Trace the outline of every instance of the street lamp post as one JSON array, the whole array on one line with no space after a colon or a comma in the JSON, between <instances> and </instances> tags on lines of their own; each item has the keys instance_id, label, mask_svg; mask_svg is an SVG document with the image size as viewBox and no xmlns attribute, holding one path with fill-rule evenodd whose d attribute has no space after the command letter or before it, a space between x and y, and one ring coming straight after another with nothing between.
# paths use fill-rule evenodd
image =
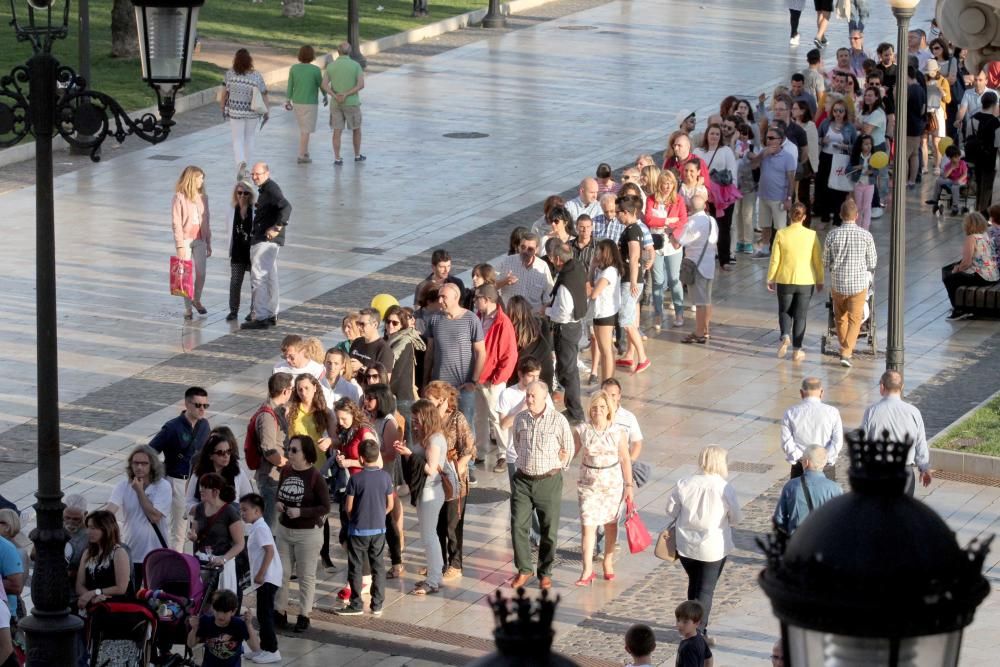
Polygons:
<instances>
[{"instance_id":1,"label":"street lamp post","mask_svg":"<svg viewBox=\"0 0 1000 667\"><path fill-rule=\"evenodd\" d=\"M506 27L506 18L500 10L500 0L489 0L488 10L482 21L482 27L490 29L498 29Z\"/></svg>"},{"instance_id":2,"label":"street lamp post","mask_svg":"<svg viewBox=\"0 0 1000 667\"><path fill-rule=\"evenodd\" d=\"M889 296L888 309L888 324L886 358L886 369L903 373L904 359L904 343L903 339L905 287L905 222L907 167L906 135L907 79L908 25L920 0L890 0L891 8L897 22L897 73L895 89L895 141L893 209L890 234Z\"/></svg>"},{"instance_id":3,"label":"street lamp post","mask_svg":"<svg viewBox=\"0 0 1000 667\"><path fill-rule=\"evenodd\" d=\"M848 434L850 492L830 500L810 513L789 538L777 531L760 542L768 561L758 580L780 622L786 667L821 667L833 665L863 665L867 667L955 667L958 663L963 629L972 622L976 609L991 590L981 572L993 535L961 549L952 530L934 510L905 493L906 476L912 474L905 460L912 443L891 441L887 431L878 440L867 439L861 429Z\"/></svg>"},{"instance_id":4,"label":"street lamp post","mask_svg":"<svg viewBox=\"0 0 1000 667\"><path fill-rule=\"evenodd\" d=\"M51 55L54 42L68 36L69 0L29 0L24 7L16 0L10 0L13 25L18 42L29 42L34 52L30 59L0 79L0 146L12 146L31 134L36 141L36 292L38 439L37 448L38 484L36 495L37 526L31 534L36 554L32 591L33 613L21 622L27 641L27 665L35 667L76 664L75 634L83 624L68 608L69 586L64 550L68 535L63 527L59 439L56 281L52 142L56 133L72 146L90 151L92 160L99 160L99 147L108 136L121 142L131 133L153 144L166 140L171 128L175 94L190 77L191 53L198 10L205 0L134 0L141 45L143 79L156 89L160 119L149 113L133 121L117 101L104 93L87 89L87 82Z\"/></svg>"},{"instance_id":5,"label":"street lamp post","mask_svg":"<svg viewBox=\"0 0 1000 667\"><path fill-rule=\"evenodd\" d=\"M362 68L366 68L367 62L360 49L360 29L359 6L359 0L348 0L348 41L351 46L351 58L360 64Z\"/></svg>"}]
</instances>

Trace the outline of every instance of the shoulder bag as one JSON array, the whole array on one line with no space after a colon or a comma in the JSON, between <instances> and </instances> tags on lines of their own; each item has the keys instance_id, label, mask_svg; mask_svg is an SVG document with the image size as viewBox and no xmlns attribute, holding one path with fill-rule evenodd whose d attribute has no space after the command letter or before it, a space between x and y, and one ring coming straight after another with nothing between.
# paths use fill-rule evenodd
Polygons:
<instances>
[{"instance_id":1,"label":"shoulder bag","mask_svg":"<svg viewBox=\"0 0 1000 667\"><path fill-rule=\"evenodd\" d=\"M804 471L803 474L799 477L802 489L805 495L808 510L811 512L814 510L814 505L811 496L811 494L806 483Z\"/></svg>"},{"instance_id":2,"label":"shoulder bag","mask_svg":"<svg viewBox=\"0 0 1000 667\"><path fill-rule=\"evenodd\" d=\"M696 263L688 257L684 257L680 267L679 276L682 284L689 286L694 284L699 266L703 258L709 242L707 238ZM709 236L711 230L710 225Z\"/></svg>"},{"instance_id":3,"label":"shoulder bag","mask_svg":"<svg viewBox=\"0 0 1000 667\"><path fill-rule=\"evenodd\" d=\"M257 114L262 116L268 114L268 108L262 93L258 87L254 85L252 88L252 94L251 109Z\"/></svg>"},{"instance_id":4,"label":"shoulder bag","mask_svg":"<svg viewBox=\"0 0 1000 667\"><path fill-rule=\"evenodd\" d=\"M675 524L665 529L659 534L654 550L654 556L661 560L670 561L675 561L678 559L676 539L676 527Z\"/></svg>"}]
</instances>

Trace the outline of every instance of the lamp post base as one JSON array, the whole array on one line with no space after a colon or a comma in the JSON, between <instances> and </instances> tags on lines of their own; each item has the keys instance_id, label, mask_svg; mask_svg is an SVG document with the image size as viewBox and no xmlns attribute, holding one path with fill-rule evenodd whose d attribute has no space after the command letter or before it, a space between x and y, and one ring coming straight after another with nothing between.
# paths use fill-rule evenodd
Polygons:
<instances>
[{"instance_id":1,"label":"lamp post base","mask_svg":"<svg viewBox=\"0 0 1000 667\"><path fill-rule=\"evenodd\" d=\"M36 609L19 623L19 627L25 632L27 643L27 657L26 666L31 667L50 667L56 665L77 665L77 636L83 627L82 619L69 613L68 609L57 613L44 613Z\"/></svg>"},{"instance_id":2,"label":"lamp post base","mask_svg":"<svg viewBox=\"0 0 1000 667\"><path fill-rule=\"evenodd\" d=\"M506 18L499 12L495 14L488 13L482 20L481 27L487 29L501 29L507 27Z\"/></svg>"}]
</instances>

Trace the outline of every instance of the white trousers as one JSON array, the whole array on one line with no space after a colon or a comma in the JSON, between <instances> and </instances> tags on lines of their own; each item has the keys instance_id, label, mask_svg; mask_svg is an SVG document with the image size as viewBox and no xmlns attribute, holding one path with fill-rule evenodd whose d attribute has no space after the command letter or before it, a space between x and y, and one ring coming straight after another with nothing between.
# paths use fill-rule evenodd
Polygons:
<instances>
[{"instance_id":1,"label":"white trousers","mask_svg":"<svg viewBox=\"0 0 1000 667\"><path fill-rule=\"evenodd\" d=\"M229 118L232 135L232 140L235 162L238 168L241 162L249 165L254 150L257 126L259 122L259 118L254 117L250 118Z\"/></svg>"},{"instance_id":2,"label":"white trousers","mask_svg":"<svg viewBox=\"0 0 1000 667\"><path fill-rule=\"evenodd\" d=\"M186 310L190 310L192 306L192 302L201 302L207 267L207 244L202 240L198 239L194 239L188 242L189 256L193 263L194 275L194 299L185 298L185 306Z\"/></svg>"},{"instance_id":3,"label":"white trousers","mask_svg":"<svg viewBox=\"0 0 1000 667\"><path fill-rule=\"evenodd\" d=\"M477 386L475 390L475 423L476 457L484 458L489 454L491 436L497 444L498 458L505 458L506 443L502 437L500 425L500 417L497 411L497 403L500 392L506 387L502 384L493 385Z\"/></svg>"},{"instance_id":4,"label":"white trousers","mask_svg":"<svg viewBox=\"0 0 1000 667\"><path fill-rule=\"evenodd\" d=\"M255 319L260 320L277 316L279 305L279 285L277 263L277 259L280 246L276 243L264 241L251 245L251 295Z\"/></svg>"},{"instance_id":5,"label":"white trousers","mask_svg":"<svg viewBox=\"0 0 1000 667\"><path fill-rule=\"evenodd\" d=\"M171 485L172 490L170 524L170 535L165 537L168 541L168 546L175 551L182 552L186 539L188 513L186 509L186 487L188 480L171 477L167 477Z\"/></svg>"}]
</instances>

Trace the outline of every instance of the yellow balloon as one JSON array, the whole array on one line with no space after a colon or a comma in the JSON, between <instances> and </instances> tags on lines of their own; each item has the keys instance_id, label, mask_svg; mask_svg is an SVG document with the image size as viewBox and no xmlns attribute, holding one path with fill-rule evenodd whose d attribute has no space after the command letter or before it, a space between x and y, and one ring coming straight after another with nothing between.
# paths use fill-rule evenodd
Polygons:
<instances>
[{"instance_id":1,"label":"yellow balloon","mask_svg":"<svg viewBox=\"0 0 1000 667\"><path fill-rule=\"evenodd\" d=\"M889 157L887 153L883 151L873 153L869 161L870 166L875 169L882 169L888 166L889 162Z\"/></svg>"},{"instance_id":2,"label":"yellow balloon","mask_svg":"<svg viewBox=\"0 0 1000 667\"><path fill-rule=\"evenodd\" d=\"M952 138L948 137L944 137L939 139L938 144L938 150L941 155L944 155L947 148L951 146L953 142Z\"/></svg>"},{"instance_id":3,"label":"yellow balloon","mask_svg":"<svg viewBox=\"0 0 1000 667\"><path fill-rule=\"evenodd\" d=\"M382 293L375 296L372 300L370 306L379 311L380 317L384 318L385 314L389 307L394 305L398 305L397 299L391 295Z\"/></svg>"}]
</instances>

